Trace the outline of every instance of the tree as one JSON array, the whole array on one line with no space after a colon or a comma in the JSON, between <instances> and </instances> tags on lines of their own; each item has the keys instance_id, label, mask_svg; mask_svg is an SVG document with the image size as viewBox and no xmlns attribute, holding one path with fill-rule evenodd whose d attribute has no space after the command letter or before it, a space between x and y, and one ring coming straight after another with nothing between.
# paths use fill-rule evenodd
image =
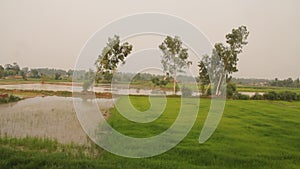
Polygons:
<instances>
[{"instance_id":1,"label":"tree","mask_svg":"<svg viewBox=\"0 0 300 169\"><path fill-rule=\"evenodd\" d=\"M108 42L106 46L103 49L101 55L99 55L99 56L95 63L97 67L97 73L101 73L103 75L107 74L106 75L108 78L107 73L112 74L114 73L118 65L118 64L122 63L124 64L125 63L125 59L131 52L133 47L127 42L125 42L121 44L119 36L116 35L112 38L108 38Z\"/></svg>"},{"instance_id":2,"label":"tree","mask_svg":"<svg viewBox=\"0 0 300 169\"><path fill-rule=\"evenodd\" d=\"M20 72L20 76L21 75L23 80L27 80L27 77L25 71L21 70Z\"/></svg>"},{"instance_id":3,"label":"tree","mask_svg":"<svg viewBox=\"0 0 300 169\"><path fill-rule=\"evenodd\" d=\"M247 26L241 26L236 29L232 29L232 32L226 35L226 42L227 44L225 45L221 43L215 43L211 58L206 58L204 57L201 61L199 65L200 71L199 69L200 79L202 78L207 79L207 74L214 76L218 78L217 83L214 83L215 87L215 95L219 96L221 92L221 85L224 80L225 79L227 83L230 82L231 78L231 74L238 71L237 66L238 60L238 54L242 53L242 50L244 46L248 43L247 40L249 33L249 32L246 27ZM224 70L219 70L217 75L215 70L209 68L216 67L216 64L218 68L222 67L223 69ZM203 65L206 66L206 71L204 68L203 70Z\"/></svg>"},{"instance_id":4,"label":"tree","mask_svg":"<svg viewBox=\"0 0 300 169\"><path fill-rule=\"evenodd\" d=\"M69 77L73 76L74 70L69 69L66 74L67 74L68 78Z\"/></svg>"},{"instance_id":5,"label":"tree","mask_svg":"<svg viewBox=\"0 0 300 169\"><path fill-rule=\"evenodd\" d=\"M170 74L173 78L173 88L174 96L176 93L176 85L177 81L176 80L176 76L178 72L183 72L185 71L183 70L193 63L190 61L188 61L188 49L182 46L182 42L178 36L173 37L169 36L168 35L159 47L163 53L161 62L163 67L163 71Z\"/></svg>"},{"instance_id":6,"label":"tree","mask_svg":"<svg viewBox=\"0 0 300 169\"><path fill-rule=\"evenodd\" d=\"M84 78L85 81L84 82L82 88L83 86L83 92L86 92L93 84L95 77L95 72L93 70L89 69L89 71L85 73Z\"/></svg>"},{"instance_id":7,"label":"tree","mask_svg":"<svg viewBox=\"0 0 300 169\"><path fill-rule=\"evenodd\" d=\"M38 70L36 69L31 69L30 73L32 78L40 78L40 74Z\"/></svg>"},{"instance_id":8,"label":"tree","mask_svg":"<svg viewBox=\"0 0 300 169\"><path fill-rule=\"evenodd\" d=\"M61 74L59 73L55 73L54 78L56 80L61 80Z\"/></svg>"},{"instance_id":9,"label":"tree","mask_svg":"<svg viewBox=\"0 0 300 169\"><path fill-rule=\"evenodd\" d=\"M1 64L0 67L0 79L4 77L4 68Z\"/></svg>"},{"instance_id":10,"label":"tree","mask_svg":"<svg viewBox=\"0 0 300 169\"><path fill-rule=\"evenodd\" d=\"M208 59L209 59L207 55L205 56L204 56L202 61L200 61L198 66L199 68L199 80L201 87L201 91L202 95L207 94L207 90L209 89L209 86L206 91L205 89L205 85L206 86L210 84L210 81L208 71L206 67L205 63L208 63Z\"/></svg>"}]
</instances>

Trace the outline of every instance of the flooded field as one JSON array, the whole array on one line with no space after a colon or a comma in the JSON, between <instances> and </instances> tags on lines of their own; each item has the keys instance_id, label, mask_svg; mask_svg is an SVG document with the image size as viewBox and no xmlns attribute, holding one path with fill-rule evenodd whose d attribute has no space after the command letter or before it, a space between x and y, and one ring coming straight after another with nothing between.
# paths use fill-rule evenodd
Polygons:
<instances>
[{"instance_id":1,"label":"flooded field","mask_svg":"<svg viewBox=\"0 0 300 169\"><path fill-rule=\"evenodd\" d=\"M0 135L5 136L22 138L28 136L33 137L48 138L55 139L60 143L66 144L73 143L81 145L88 144L89 140L87 136L83 130L76 116L73 106L73 98L67 97L47 96L49 97L38 97L27 99L14 103L4 104L0 105ZM108 109L113 107L113 99L96 99L99 109L103 110L104 117L108 117ZM77 98L77 102L83 102L81 99ZM83 101L88 102L90 101Z\"/></svg>"},{"instance_id":2,"label":"flooded field","mask_svg":"<svg viewBox=\"0 0 300 169\"><path fill-rule=\"evenodd\" d=\"M174 91L164 91L156 89L157 90L147 89L133 88L127 89L127 85L118 85L112 88L108 85L104 85L102 86L96 86L91 89L95 92L111 92L112 94L123 95L129 95L127 94L136 95L162 95L160 94L167 95L172 95ZM71 92L73 91L80 92L82 91L82 87L77 85L75 86L67 85L47 84L15 84L11 85L0 85L0 89L19 90L34 90L41 91L39 90L50 91L66 91ZM198 96L201 94L198 92L193 92L192 95L194 96ZM177 92L177 95L181 95L181 91Z\"/></svg>"}]
</instances>

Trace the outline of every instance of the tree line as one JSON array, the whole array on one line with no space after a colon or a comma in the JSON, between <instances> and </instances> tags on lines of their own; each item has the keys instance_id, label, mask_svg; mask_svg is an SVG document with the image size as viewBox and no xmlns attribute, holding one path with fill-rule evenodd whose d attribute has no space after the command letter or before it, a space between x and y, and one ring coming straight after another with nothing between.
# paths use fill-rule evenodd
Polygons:
<instances>
[{"instance_id":1,"label":"tree line","mask_svg":"<svg viewBox=\"0 0 300 169\"><path fill-rule=\"evenodd\" d=\"M300 88L300 82L299 78L298 78L294 80L292 78L288 78L286 79L280 80L277 78L275 78L275 80L270 82L270 86L283 87L289 87Z\"/></svg>"},{"instance_id":2,"label":"tree line","mask_svg":"<svg viewBox=\"0 0 300 169\"><path fill-rule=\"evenodd\" d=\"M31 68L31 69L27 67L22 68L18 65L19 64L15 62L11 64L5 64L4 66L0 65L0 79L3 78L21 78L25 80L29 79L27 78L44 79L51 79L55 80L70 79L73 74L73 70L68 70L68 71L60 69L42 68Z\"/></svg>"},{"instance_id":3,"label":"tree line","mask_svg":"<svg viewBox=\"0 0 300 169\"><path fill-rule=\"evenodd\" d=\"M226 35L226 44L220 43L215 43L211 56L204 55L202 60L199 63L199 80L202 87L202 94L208 95L212 94L218 96L224 93L224 82L230 83L231 78L231 74L238 71L237 66L238 56L242 51L243 47L248 43L247 40L249 32L245 26L241 26L235 29L232 29L232 32ZM156 77L152 79L152 83L159 85L165 85L169 83L173 83L173 94L176 94L178 83L177 77L179 73L184 72L189 66L193 64L189 58L188 49L184 47L180 37L176 36L167 36L159 46L158 46L162 53L161 60L163 71L166 75L161 79ZM121 43L119 36L115 35L114 37L108 39L108 41L95 63L97 70L96 75L111 78L119 64L125 64L125 58L132 52L133 46L127 42ZM92 84L95 79L91 79L87 84Z\"/></svg>"}]
</instances>

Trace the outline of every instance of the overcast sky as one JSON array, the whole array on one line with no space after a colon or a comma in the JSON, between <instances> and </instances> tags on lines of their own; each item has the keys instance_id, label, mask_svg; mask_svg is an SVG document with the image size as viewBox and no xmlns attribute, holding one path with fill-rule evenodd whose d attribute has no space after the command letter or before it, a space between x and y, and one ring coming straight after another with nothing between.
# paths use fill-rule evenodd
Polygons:
<instances>
[{"instance_id":1,"label":"overcast sky","mask_svg":"<svg viewBox=\"0 0 300 169\"><path fill-rule=\"evenodd\" d=\"M184 19L199 28L209 39L213 43L224 42L224 35L232 30L231 29L241 25L246 25L250 31L249 44L245 47L244 51L239 57L239 72L233 75L236 77L257 78L284 78L291 77L295 78L300 76L300 57L299 53L300 45L300 0L253 0L249 1L237 0L210 0L206 1L194 0L177 1L171 0L158 0L144 1L138 0L116 1L106 1L46 0L0 0L0 64L18 62L21 67L46 67L68 69L73 69L80 50L91 35L99 29L114 20L128 15L145 12L161 12L177 16Z\"/></svg>"}]
</instances>

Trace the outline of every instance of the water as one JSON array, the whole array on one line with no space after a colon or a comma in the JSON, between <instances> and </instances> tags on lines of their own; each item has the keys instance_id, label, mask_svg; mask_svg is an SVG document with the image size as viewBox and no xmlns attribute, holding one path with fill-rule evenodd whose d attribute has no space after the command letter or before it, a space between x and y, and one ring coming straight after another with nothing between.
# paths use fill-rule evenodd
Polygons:
<instances>
[{"instance_id":1,"label":"water","mask_svg":"<svg viewBox=\"0 0 300 169\"><path fill-rule=\"evenodd\" d=\"M126 95L130 94L135 95L172 95L174 91L167 91L147 89L138 89L134 88L126 89L126 85L121 85L113 89L108 85L104 85L100 86L96 86L91 89L95 92L102 92L100 93L106 92L110 92L114 94L121 95ZM56 91L65 91L72 92L72 86L70 85L65 85L45 84L17 84L13 85L0 85L0 88L4 89L8 89L29 90L37 90ZM255 95L255 92L239 92L242 94L247 95L251 97L251 96ZM80 86L73 86L74 91L78 91L78 92L82 91L82 87ZM193 91L192 96L200 96L201 93ZM177 95L181 95L181 91L177 92ZM264 93L263 92L259 92L259 94L263 95Z\"/></svg>"},{"instance_id":2,"label":"water","mask_svg":"<svg viewBox=\"0 0 300 169\"><path fill-rule=\"evenodd\" d=\"M126 87L125 85L117 87L111 88L110 86L106 85L104 86L96 86L91 89L95 92L110 92L114 94L121 95L126 95L130 94L135 95L172 95L174 91L164 91L156 89L155 90L149 89L140 89L132 88L128 89L124 88ZM36 90L55 91L65 91L72 92L72 86L70 85L65 85L45 84L17 84L13 85L0 85L0 88L14 90L12 89L23 90ZM82 87L80 86L73 86L74 91L78 91L78 92L82 91ZM193 91L192 96L198 96L201 94L198 92L194 92ZM181 95L181 92L177 92L177 95Z\"/></svg>"},{"instance_id":3,"label":"water","mask_svg":"<svg viewBox=\"0 0 300 169\"><path fill-rule=\"evenodd\" d=\"M60 143L73 143L81 145L86 145L90 142L86 134L83 130L77 118L73 105L73 98L67 97L48 96L46 97L38 97L22 100L18 102L0 105L0 135L2 136L6 135L12 137L23 138L27 136L34 137L46 138L55 139ZM113 106L115 102L111 99L96 99L100 109L104 112L107 117L107 110ZM86 103L91 102L91 100L84 101L79 98L74 101ZM83 106L82 108L88 113L89 109Z\"/></svg>"}]
</instances>

